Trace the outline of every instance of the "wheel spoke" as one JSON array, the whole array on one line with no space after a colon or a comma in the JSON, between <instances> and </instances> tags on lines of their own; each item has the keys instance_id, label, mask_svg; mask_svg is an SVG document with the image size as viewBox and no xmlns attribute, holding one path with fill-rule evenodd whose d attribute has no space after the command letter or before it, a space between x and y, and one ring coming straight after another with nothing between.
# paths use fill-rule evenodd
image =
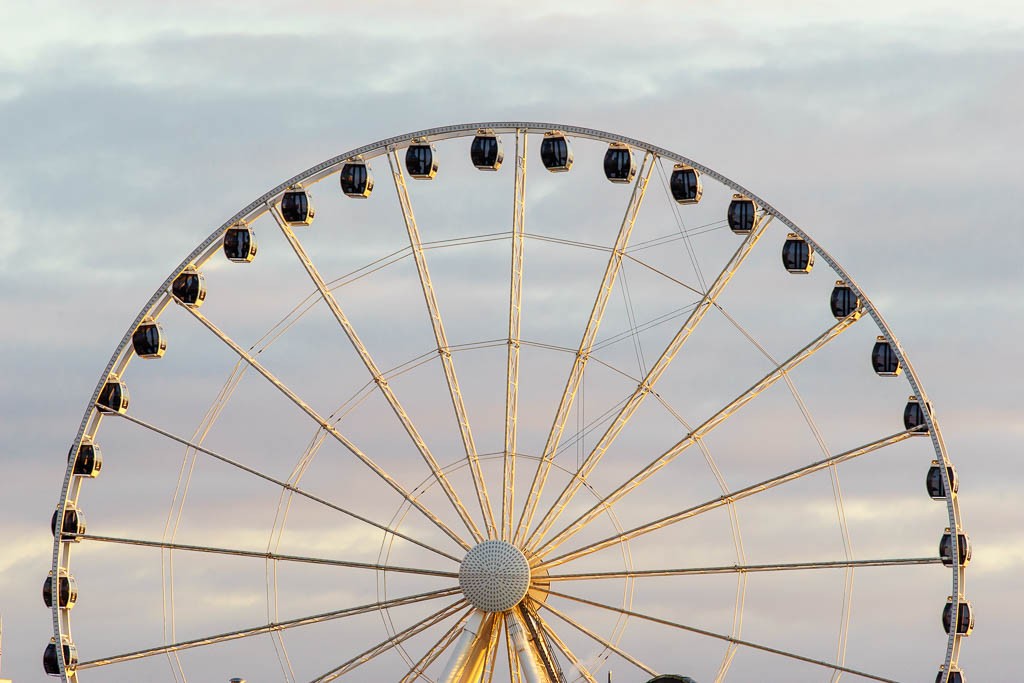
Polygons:
<instances>
[{"instance_id":1,"label":"wheel spoke","mask_svg":"<svg viewBox=\"0 0 1024 683\"><path fill-rule=\"evenodd\" d=\"M179 305L191 314L235 352L241 358L263 376L345 448L368 467L409 503L418 510L461 547L468 550L470 546L458 535L415 497L364 453L352 442L344 436L252 356L196 309L179 303Z\"/></svg>"},{"instance_id":2,"label":"wheel spoke","mask_svg":"<svg viewBox=\"0 0 1024 683\"><path fill-rule=\"evenodd\" d=\"M607 495L565 528L537 549L536 553L541 556L556 548L577 533L606 510L672 461L692 445L709 434L738 411L836 338L856 321L856 316L849 316L837 322L814 340L771 371L732 401L718 411L684 438L642 469L626 482Z\"/></svg>"},{"instance_id":3,"label":"wheel spoke","mask_svg":"<svg viewBox=\"0 0 1024 683\"><path fill-rule=\"evenodd\" d=\"M510 280L508 340L506 383L506 409L503 472L504 483L502 503L502 520L501 539L511 540L513 532L515 469L515 458L517 441L518 395L524 247L525 189L528 137L524 131L516 131L516 168L514 186Z\"/></svg>"},{"instance_id":4,"label":"wheel spoke","mask_svg":"<svg viewBox=\"0 0 1024 683\"><path fill-rule=\"evenodd\" d=\"M696 308L692 311L674 337L669 343L579 468L575 477L571 478L529 538L528 547L532 550L547 533L609 448L662 376L706 314L713 307L729 282L749 255L771 221L770 217L760 219L738 248Z\"/></svg>"},{"instance_id":5,"label":"wheel spoke","mask_svg":"<svg viewBox=\"0 0 1024 683\"><path fill-rule=\"evenodd\" d=\"M156 655L172 653L197 647L207 646L248 637L280 631L301 626L349 617L389 608L450 596L459 593L460 589L456 587L428 592L349 608L342 609L280 622L273 622L260 626L213 635L137 651L115 655L83 662L78 665L79 670L105 666L144 658Z\"/></svg>"},{"instance_id":6,"label":"wheel spoke","mask_svg":"<svg viewBox=\"0 0 1024 683\"><path fill-rule=\"evenodd\" d=\"M783 657L812 664L835 671L846 673L885 683L897 683L895 680L821 660L813 658L776 648L683 624L663 619L634 611L597 602L587 599L552 591L550 594L576 602L603 609L669 627L697 634L734 644L758 650Z\"/></svg>"},{"instance_id":7,"label":"wheel spoke","mask_svg":"<svg viewBox=\"0 0 1024 683\"><path fill-rule=\"evenodd\" d=\"M355 513L288 483L270 476L211 450L201 445L167 431L127 414L113 413L112 414L154 432L247 473L274 484L284 489L364 523L456 562L460 562L460 559L406 535L383 524L374 521Z\"/></svg>"},{"instance_id":8,"label":"wheel spoke","mask_svg":"<svg viewBox=\"0 0 1024 683\"><path fill-rule=\"evenodd\" d=\"M567 422L571 412L604 315L611 296L636 219L646 193L647 184L656 161L654 154L648 151L645 155L632 192L630 200L613 247L571 370L562 393L546 443L529 489L525 505L517 526L515 540L518 546L526 538L535 515L539 501Z\"/></svg>"},{"instance_id":9,"label":"wheel spoke","mask_svg":"<svg viewBox=\"0 0 1024 683\"><path fill-rule=\"evenodd\" d=\"M814 473L897 443L914 436L916 432L909 430L897 433L862 446L831 457L823 459L789 472L716 498L701 504L659 519L564 554L543 563L539 567L549 568L632 539L696 516Z\"/></svg>"},{"instance_id":10,"label":"wheel spoke","mask_svg":"<svg viewBox=\"0 0 1024 683\"><path fill-rule=\"evenodd\" d=\"M465 604L465 600L461 598L442 609L426 617L400 632L386 639L342 664L314 679L314 683L325 683L336 679L355 669L385 652L390 650L423 631L443 621L460 610Z\"/></svg>"},{"instance_id":11,"label":"wheel spoke","mask_svg":"<svg viewBox=\"0 0 1024 683\"><path fill-rule=\"evenodd\" d=\"M466 408L455 370L453 357L448 342L436 296L427 265L424 249L412 207L402 167L398 159L396 150L391 149L388 158L419 277L420 282L453 406L459 426L465 452L489 538L497 538L497 532L493 510L489 498ZM477 541L483 540L478 530L473 534Z\"/></svg>"},{"instance_id":12,"label":"wheel spoke","mask_svg":"<svg viewBox=\"0 0 1024 683\"><path fill-rule=\"evenodd\" d=\"M678 576L806 570L818 569L907 566L940 564L942 560L938 557L918 557L914 558L895 558L856 560L845 560L793 563L758 564L750 565L728 565L712 567L696 567L622 571L572 573L566 574L552 574L545 578L551 581L567 581Z\"/></svg>"},{"instance_id":13,"label":"wheel spoke","mask_svg":"<svg viewBox=\"0 0 1024 683\"><path fill-rule=\"evenodd\" d=\"M199 545L87 534L75 537L87 541L184 551L254 558L277 561L316 564L361 569L451 578L458 578L458 573L427 569L341 560L317 557L301 556Z\"/></svg>"},{"instance_id":14,"label":"wheel spoke","mask_svg":"<svg viewBox=\"0 0 1024 683\"><path fill-rule=\"evenodd\" d=\"M544 602L541 607L551 612L560 619L590 638L652 676L657 676L657 671L647 665L609 641L600 636L562 612Z\"/></svg>"},{"instance_id":15,"label":"wheel spoke","mask_svg":"<svg viewBox=\"0 0 1024 683\"><path fill-rule=\"evenodd\" d=\"M400 683L412 683L424 676L425 672L458 637L463 626L473 612L470 607L456 622L413 666L406 675L402 678Z\"/></svg>"},{"instance_id":16,"label":"wheel spoke","mask_svg":"<svg viewBox=\"0 0 1024 683\"><path fill-rule=\"evenodd\" d=\"M387 402L451 503L471 534L479 541L481 539L479 530L450 484L442 469L418 431L386 378L379 368L309 256L291 229L279 214L276 207L271 207L270 211L293 250L305 269L368 371Z\"/></svg>"}]
</instances>

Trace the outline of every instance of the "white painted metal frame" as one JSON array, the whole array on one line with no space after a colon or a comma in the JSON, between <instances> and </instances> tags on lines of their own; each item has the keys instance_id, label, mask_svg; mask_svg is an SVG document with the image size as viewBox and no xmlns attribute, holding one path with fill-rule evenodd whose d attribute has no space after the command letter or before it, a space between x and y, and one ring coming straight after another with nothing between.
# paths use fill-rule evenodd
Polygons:
<instances>
[{"instance_id":1,"label":"white painted metal frame","mask_svg":"<svg viewBox=\"0 0 1024 683\"><path fill-rule=\"evenodd\" d=\"M621 266L624 254L646 192L647 185L656 160L650 152L646 152L627 208L586 326L571 370L561 397L550 432L528 494L526 503L517 527L516 540L519 544L526 538L554 457L557 452L564 430L578 392Z\"/></svg>"},{"instance_id":2,"label":"white painted metal frame","mask_svg":"<svg viewBox=\"0 0 1024 683\"><path fill-rule=\"evenodd\" d=\"M388 155L388 159L413 254L439 354L462 438L482 513L485 517L488 538L496 538L496 528L493 510L489 498L471 428L468 414L457 377L451 350L444 327L440 309L430 276L422 241L413 211L401 163L398 159L396 149L392 147ZM485 539L459 502L460 515L471 529L474 539L479 542Z\"/></svg>"},{"instance_id":3,"label":"white painted metal frame","mask_svg":"<svg viewBox=\"0 0 1024 683\"><path fill-rule=\"evenodd\" d=\"M224 230L239 223L250 223L269 210L279 219L274 208L284 191L297 183L310 185L339 171L345 160L358 155L367 160L387 154L410 236L412 255L415 258L488 533L492 538L500 534L526 540L537 502L528 502L540 497L531 493L516 531L511 533L512 491L502 494L501 530L498 529L479 467L479 457L474 446L465 405L463 405L437 303L433 296L422 243L419 238L396 150L406 146L413 138L434 141L473 135L480 128L489 128L498 134L514 134L523 140L521 150L517 147L517 182L515 191L512 241L514 254L510 290L508 379L511 387L518 360L513 360L513 348L519 349L519 318L521 308L523 221L526 135L561 129L566 135L605 142L620 142L645 152L646 173L641 172L623 225L628 240L627 221L631 230L654 159L666 159L695 167L699 172L756 201L768 220L774 219L808 242L821 260L826 262L861 300L862 309L876 324L883 336L891 344L905 372L912 391L921 405L930 405L920 380L900 344L871 301L843 268L807 234L764 199L711 169L673 152L632 138L605 133L604 131L552 123L492 122L444 126L390 138L342 153L295 176L262 195L218 228L189 254L156 290L131 324L101 374L86 409L72 447L77 450L85 437L94 438L105 415L95 405L105 381L112 374L123 375L131 359L131 336L138 324L147 316L157 318L172 300L168 291L172 281L189 264L201 266L218 251ZM910 437L910 432L901 432L553 558L545 558L541 567L551 568L620 542L625 539L644 534L815 471L832 466ZM240 358L259 372L326 431L392 486L411 506L415 507L464 549L469 545L318 414L286 387L268 370L196 310L185 308L232 349ZM686 573L787 571L855 566L889 566L934 563L936 558L894 558L881 560L793 563L789 565L745 565L719 568L679 568L618 573L617 579L628 573L632 577ZM331 680L375 656L399 644L412 635L442 622L462 609L461 600L448 606L325 674L318 680ZM582 467L580 478L571 480L553 509L549 511L531 536L538 540L551 528L559 513L583 484L587 472L594 470L604 450L596 447ZM294 623L308 623L355 614L359 611L377 611L387 607L457 594L457 589L448 589L302 618ZM243 637L258 632L265 633L291 627L283 622L117 656L122 659L151 655L205 644L211 639ZM722 635L662 621L663 626L682 628L748 647L755 648L814 663L838 672L839 670L884 682L885 678ZM210 548L179 543L158 543L139 539L87 536L85 542L129 543L200 552L223 552L254 557L256 554L240 549ZM278 484L292 493L308 496L301 489L268 477L200 446L128 416L121 416L197 450ZM289 239L321 294L348 335L350 328L345 325L341 311L324 282L292 235ZM506 407L505 479L515 470L515 397L510 387ZM64 475L57 511L62 516L67 505L77 504L84 479L74 476L72 458ZM522 675L532 683L537 672L534 666L520 672L512 654L518 623L515 617L505 619L505 642L514 681ZM55 576L70 569L71 540L57 534L52 549L52 573ZM924 411L924 420L937 459L947 466L951 464L935 416L931 411ZM950 528L954 534L963 531L957 495L951 489L946 466L942 473L948 497L945 497ZM53 633L57 642L72 635L68 610L61 610L55 600L52 609ZM958 544L953 544L953 568L951 572L951 595L962 596L964 593L964 570L960 562ZM452 634L458 633L458 621L424 657L419 666L426 666L450 645ZM636 618L659 621L649 616L552 591L552 594ZM948 670L958 661L960 637L954 632L949 635L943 666ZM449 497L477 541L483 537L453 491ZM665 363L656 364L636 393L641 399L649 393ZM713 285L698 308L699 312L708 310L731 273L719 277L720 286ZM324 562L325 558L262 553L260 557L277 561ZM612 280L626 248L625 240L613 247L609 268ZM553 574L552 581L590 580L613 577L593 574ZM439 467L432 463L424 443L420 450L440 485L448 491ZM553 549L573 533L562 532L536 549ZM400 420L404 411L394 396L387 393L385 381L381 387ZM573 654L548 630L558 648L570 662L575 662ZM65 680L76 680L76 675L65 673L62 649L58 648L58 664ZM361 355L374 379L381 378L368 353ZM79 664L80 671L102 665L109 660L86 661ZM538 462L538 477L534 478L543 485L542 468L549 468L543 459ZM404 425L419 449L422 440L417 441L411 421ZM362 519L393 535L403 535L385 526ZM486 633L490 643L498 643L497 630ZM759 234L758 230L743 243L751 247ZM589 355L589 347L579 351L583 364ZM346 514L353 514L323 500L318 501ZM635 402L629 402L621 414L627 414ZM682 327L692 329L694 316ZM350 338L357 347L359 346L353 329ZM282 225L287 238L291 230ZM548 605L540 605L560 616ZM606 432L612 440L616 431ZM567 395L574 379L570 376ZM651 670L633 661L650 674ZM605 647L616 647L613 643L604 643ZM416 678L416 667L409 674ZM366 569L378 569L367 564Z\"/></svg>"}]
</instances>

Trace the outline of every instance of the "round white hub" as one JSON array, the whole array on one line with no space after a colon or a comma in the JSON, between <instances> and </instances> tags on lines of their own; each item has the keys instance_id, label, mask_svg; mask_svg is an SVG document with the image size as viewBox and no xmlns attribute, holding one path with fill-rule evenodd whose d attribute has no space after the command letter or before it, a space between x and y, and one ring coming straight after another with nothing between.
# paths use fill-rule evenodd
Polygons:
<instances>
[{"instance_id":1,"label":"round white hub","mask_svg":"<svg viewBox=\"0 0 1024 683\"><path fill-rule=\"evenodd\" d=\"M460 565L459 580L460 586L468 602L475 607L485 612L503 612L511 609L521 601L529 589L531 575L528 561L522 552L510 543L497 540L487 540L470 549Z\"/></svg>"}]
</instances>

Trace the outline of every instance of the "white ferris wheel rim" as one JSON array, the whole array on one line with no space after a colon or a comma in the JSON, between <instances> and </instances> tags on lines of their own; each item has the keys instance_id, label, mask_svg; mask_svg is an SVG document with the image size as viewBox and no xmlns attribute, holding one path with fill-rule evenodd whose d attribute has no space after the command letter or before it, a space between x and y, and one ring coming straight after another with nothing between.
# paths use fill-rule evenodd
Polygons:
<instances>
[{"instance_id":1,"label":"white ferris wheel rim","mask_svg":"<svg viewBox=\"0 0 1024 683\"><path fill-rule=\"evenodd\" d=\"M249 224L271 209L287 189L298 184L308 186L338 172L346 161L358 156L367 161L405 147L413 141L431 142L472 136L482 129L498 134L521 134L540 135L550 131L559 131L567 136L627 145L632 149L652 154L655 158L685 164L754 201L765 214L780 222L812 248L859 298L862 310L870 316L898 359L914 394L921 405L931 406L920 379L895 335L878 310L848 272L810 235L763 198L715 170L682 155L644 141L591 128L548 122L495 121L458 124L425 129L387 138L341 153L309 168L269 190L227 220L189 253L154 292L128 328L112 354L93 391L72 446L76 452L99 414L96 401L108 378L122 373L131 357L132 334L147 316L156 317L171 301L170 284L189 265L201 266L218 251L225 231L235 225ZM957 497L951 488L947 470L951 465L933 410L922 410L922 416L937 459L944 465L942 474L945 485L949 529L961 534L963 528ZM73 473L75 461L71 458L65 471L57 512L62 517L67 505L77 500L80 486ZM71 569L67 544L58 532L54 540L50 576L57 577ZM952 543L951 596L964 596L964 567L960 560L958 543ZM60 608L58 600L54 600L52 609L54 639L58 643L71 634L68 611ZM942 667L948 672L956 664L961 636L951 628ZM63 648L57 647L57 659L62 679L70 680L65 670Z\"/></svg>"}]
</instances>

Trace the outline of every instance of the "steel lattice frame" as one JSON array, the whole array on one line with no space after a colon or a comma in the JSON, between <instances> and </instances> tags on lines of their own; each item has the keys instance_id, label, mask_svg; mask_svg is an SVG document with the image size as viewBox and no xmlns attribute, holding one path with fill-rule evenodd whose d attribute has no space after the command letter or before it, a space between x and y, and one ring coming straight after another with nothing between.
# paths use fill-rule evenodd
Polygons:
<instances>
[{"instance_id":1,"label":"steel lattice frame","mask_svg":"<svg viewBox=\"0 0 1024 683\"><path fill-rule=\"evenodd\" d=\"M575 558L814 471L819 471L910 436L905 431L746 488L727 492L719 499L623 532L594 544L550 558L546 555L604 509L691 445L701 446L700 437L760 392L756 384L614 492L597 501L591 510L549 538L545 536L603 454L605 438L613 439L657 379L761 235L768 222L776 219L805 241L859 297L861 310L871 318L893 349L921 406L931 406L918 376L886 321L848 273L814 239L764 199L715 171L681 155L643 141L588 128L561 124L513 121L473 123L432 128L381 140L337 155L281 183L242 209L201 242L155 291L125 333L100 376L73 443L73 450L97 434L103 414L96 405L108 377L123 374L132 358L131 335L147 315L156 318L174 300L168 291L174 278L190 265L201 266L219 250L225 230L239 224L249 224L268 211L279 225L319 291L432 472L432 481L447 494L474 542L496 537L511 539L544 556L540 568L551 569ZM515 136L515 191L512 227L513 250L509 302L505 447L502 454L505 483L514 482L518 369L527 136L557 130L571 137L624 144L645 155L589 322L600 321L653 167L660 159L685 164L756 202L765 215L687 319L680 333L620 411L612 426L535 528L530 524L596 336L596 329L585 332L544 452L540 457L522 517L515 524L512 486L505 485L496 516L485 486L443 326L437 306L397 152L415 140L436 141L472 136L482 129ZM368 160L383 156L388 158L451 395L485 527L481 531L448 482L445 471L434 458L308 256L276 208L285 190L299 184L308 186L338 172L345 161L358 157ZM458 588L400 597L294 620L157 647L151 651L170 652L308 623L458 594ZM753 643L560 593L561 582L583 577L594 579L645 575L631 569L624 572L563 573L549 577L556 582L549 593L633 617L747 646L878 680L888 679L828 662L822 662ZM487 620L480 637L487 640L484 674L493 678L499 633L503 630L513 678L522 675L513 655L512 633L534 620L567 660L578 665L575 655L540 616L511 611L502 619ZM243 362L262 374L339 443L374 469L375 464L332 426L331 419L314 411L197 310L186 309L233 350ZM431 572L385 564L349 563L268 552L262 553L133 539L85 535L92 542L150 545L170 550L225 553L267 559L342 565L426 574ZM730 572L785 571L811 567L935 563L939 558L906 558L902 559L650 570L647 575ZM463 611L466 601L459 599L317 679L329 681L421 631ZM126 415L126 419L281 486L283 494L305 496L412 542L419 542L300 490L295 483L276 480L209 449ZM922 414L937 460L941 461L949 528L955 536L963 531L958 501L947 472L951 464L935 416L927 408ZM471 614L468 610L412 668L403 680L412 680L454 644ZM762 379L765 387L774 382L853 322L847 317ZM653 670L553 607L538 602L538 606L649 673ZM74 475L74 458L69 460L58 503L58 520L68 505L77 503L84 478ZM57 531L53 547L51 574L55 578L70 570L70 538ZM472 545L419 504L415 497L391 479L392 487L464 549ZM55 599L52 606L53 632L57 644L71 636L69 612ZM952 542L951 596L964 596L964 569L958 543ZM957 663L961 636L951 629L942 666L948 671ZM64 680L77 680L76 673L66 674L62 649L57 647L57 661ZM141 650L107 659L125 661L152 653ZM95 660L81 664L79 670L102 665L109 660ZM432 572L436 575L455 577L456 573ZM584 669L582 678L594 680Z\"/></svg>"}]
</instances>

